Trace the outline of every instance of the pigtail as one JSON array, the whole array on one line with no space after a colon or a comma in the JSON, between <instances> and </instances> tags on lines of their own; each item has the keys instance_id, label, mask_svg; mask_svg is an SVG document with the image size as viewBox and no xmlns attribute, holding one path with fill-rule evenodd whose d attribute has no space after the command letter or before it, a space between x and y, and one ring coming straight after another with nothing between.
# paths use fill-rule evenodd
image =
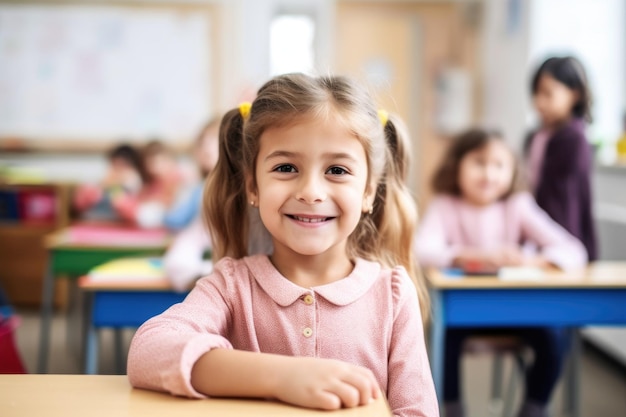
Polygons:
<instances>
[{"instance_id":1,"label":"pigtail","mask_svg":"<svg viewBox=\"0 0 626 417\"><path fill-rule=\"evenodd\" d=\"M213 246L213 252L212 256L215 261L225 256L240 258L247 254L248 227L248 218L242 153L243 129L244 120L240 113L239 109L233 109L226 113L222 119L219 132L219 158L214 170L209 175L205 186L203 202L205 221L211 234Z\"/></svg>"},{"instance_id":2,"label":"pigtail","mask_svg":"<svg viewBox=\"0 0 626 417\"><path fill-rule=\"evenodd\" d=\"M385 176L377 190L376 200L379 204L375 203L373 216L379 235L379 240L384 246L381 250L396 264L403 265L415 283L418 293L423 321L427 322L430 316L430 300L424 277L415 262L413 247L414 232L417 224L417 207L407 184L411 158L411 148L407 129L403 122L397 117L391 114L384 128L387 149L386 153Z\"/></svg>"}]
</instances>

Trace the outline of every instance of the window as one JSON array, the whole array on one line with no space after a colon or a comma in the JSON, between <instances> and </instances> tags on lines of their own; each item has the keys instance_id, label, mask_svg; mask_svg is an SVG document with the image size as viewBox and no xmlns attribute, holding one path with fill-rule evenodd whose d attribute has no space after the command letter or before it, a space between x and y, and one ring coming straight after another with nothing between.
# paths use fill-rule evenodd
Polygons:
<instances>
[{"instance_id":1,"label":"window","mask_svg":"<svg viewBox=\"0 0 626 417\"><path fill-rule=\"evenodd\" d=\"M270 27L270 71L272 76L286 73L297 72L311 73L315 67L315 21L310 15L302 14L280 14L273 18Z\"/></svg>"}]
</instances>

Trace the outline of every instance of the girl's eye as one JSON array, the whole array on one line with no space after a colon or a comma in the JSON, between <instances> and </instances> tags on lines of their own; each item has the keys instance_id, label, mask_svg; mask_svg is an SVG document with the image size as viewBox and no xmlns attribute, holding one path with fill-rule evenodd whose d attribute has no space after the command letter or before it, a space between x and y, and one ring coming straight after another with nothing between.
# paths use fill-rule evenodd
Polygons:
<instances>
[{"instance_id":1,"label":"girl's eye","mask_svg":"<svg viewBox=\"0 0 626 417\"><path fill-rule=\"evenodd\" d=\"M345 169L341 167L336 166L329 168L327 171L327 173L333 175L337 175L337 176L346 174L349 172Z\"/></svg>"},{"instance_id":2,"label":"girl's eye","mask_svg":"<svg viewBox=\"0 0 626 417\"><path fill-rule=\"evenodd\" d=\"M292 173L297 172L295 167L292 165L284 164L286 165L281 165L275 168L274 170L275 172L286 173Z\"/></svg>"}]
</instances>

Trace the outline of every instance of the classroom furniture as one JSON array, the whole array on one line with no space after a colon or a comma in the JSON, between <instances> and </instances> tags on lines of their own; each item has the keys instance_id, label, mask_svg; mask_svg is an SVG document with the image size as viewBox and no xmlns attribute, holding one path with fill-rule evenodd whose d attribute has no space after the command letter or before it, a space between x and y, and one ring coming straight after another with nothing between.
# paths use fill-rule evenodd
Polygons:
<instances>
[{"instance_id":1,"label":"classroom furniture","mask_svg":"<svg viewBox=\"0 0 626 417\"><path fill-rule=\"evenodd\" d=\"M96 374L98 369L98 349L99 345L98 330L102 328L112 328L118 330L125 328L137 328L148 319L162 312L172 305L181 302L188 293L174 292L168 280L138 281L132 279L111 281L94 281L87 275L79 278L79 287L86 294L87 314L87 331L85 335L86 354L85 359L85 374ZM119 370L122 357L120 331L115 331L115 343L117 366Z\"/></svg>"},{"instance_id":2,"label":"classroom furniture","mask_svg":"<svg viewBox=\"0 0 626 417\"><path fill-rule=\"evenodd\" d=\"M238 399L210 399L196 400L172 396L168 394L131 388L126 376L82 375L0 375L0 409L3 417L85 417L143 417L166 416L207 417L205 416L236 417L252 416L257 417L312 417L316 416L337 417L391 417L387 402L382 398L365 406L331 412L301 408L273 401Z\"/></svg>"},{"instance_id":3,"label":"classroom furniture","mask_svg":"<svg viewBox=\"0 0 626 417\"><path fill-rule=\"evenodd\" d=\"M596 262L583 269L567 272L553 270L545 271L541 277L502 280L495 276L447 276L439 270L431 269L424 274L430 287L433 306L433 321L430 331L430 359L436 388L441 403L443 380L443 355L445 343L445 328L450 327L478 327L557 326L575 329L586 325L626 325L626 263L612 262ZM570 360L571 377L567 379L569 407L575 417L579 415L578 398L578 360ZM580 349L579 337L573 337L570 356L577 359Z\"/></svg>"},{"instance_id":4,"label":"classroom furniture","mask_svg":"<svg viewBox=\"0 0 626 417\"><path fill-rule=\"evenodd\" d=\"M52 232L68 225L70 206L69 198L71 185L51 183L3 183L0 177L0 266L0 284L13 305L39 306L41 302L41 288L46 267L47 252L43 244L44 237ZM66 301L66 296L60 286L55 296L55 304L62 307Z\"/></svg>"},{"instance_id":5,"label":"classroom furniture","mask_svg":"<svg viewBox=\"0 0 626 417\"><path fill-rule=\"evenodd\" d=\"M170 240L170 236L165 230L157 229L141 229L134 227L108 223L79 223L63 229L45 238L45 246L49 253L48 265L44 279L42 296L40 341L37 373L46 373L49 353L50 329L52 313L52 296L55 278L62 274L74 279L85 274L92 268L103 263L116 258L131 256L141 256L162 255L165 251Z\"/></svg>"},{"instance_id":6,"label":"classroom furniture","mask_svg":"<svg viewBox=\"0 0 626 417\"><path fill-rule=\"evenodd\" d=\"M462 355L489 355L493 357L492 375L491 384L491 395L489 407L490 416L497 416L508 417L512 415L513 397L519 380L523 378L527 366L525 357L526 355L527 347L522 340L512 336L480 335L470 337L464 342ZM506 392L502 392L503 383L504 376L503 361L506 355L513 357L513 368L506 388Z\"/></svg>"}]
</instances>

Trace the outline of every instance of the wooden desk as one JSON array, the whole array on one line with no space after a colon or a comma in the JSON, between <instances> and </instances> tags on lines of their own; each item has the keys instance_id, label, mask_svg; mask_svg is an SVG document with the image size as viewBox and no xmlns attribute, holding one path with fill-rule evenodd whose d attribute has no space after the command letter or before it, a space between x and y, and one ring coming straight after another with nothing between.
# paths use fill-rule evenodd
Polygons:
<instances>
[{"instance_id":1,"label":"wooden desk","mask_svg":"<svg viewBox=\"0 0 626 417\"><path fill-rule=\"evenodd\" d=\"M443 385L443 357L445 342L445 328L450 327L487 327L556 326L574 328L589 325L626 325L626 263L596 262L585 269L569 272L547 271L540 280L501 280L496 277L471 277L447 276L440 271L431 269L425 273L430 287L433 306L433 319L430 338L430 360L438 395L441 401ZM573 377L570 389L570 408L575 414L578 410L577 399L578 381ZM579 347L575 342L571 352L576 357ZM574 370L574 376L579 372Z\"/></svg>"},{"instance_id":2,"label":"wooden desk","mask_svg":"<svg viewBox=\"0 0 626 417\"><path fill-rule=\"evenodd\" d=\"M167 394L135 389L130 386L126 376L45 375L0 375L0 409L3 417L85 417L151 417L166 416L205 417L209 416L234 417L252 416L257 417L279 417L283 416L304 417L324 416L329 417L387 417L391 415L384 398L366 406L329 412L299 408L276 402L252 400L215 399L195 400L171 396Z\"/></svg>"},{"instance_id":3,"label":"wooden desk","mask_svg":"<svg viewBox=\"0 0 626 417\"><path fill-rule=\"evenodd\" d=\"M105 224L80 223L63 229L46 237L45 244L50 256L46 274L44 278L42 299L41 316L40 341L37 373L46 373L49 353L50 325L52 314L52 301L55 276L66 275L71 278L76 278L87 273L91 268L113 259L128 256L141 256L162 255L165 251L170 240L170 236L163 230L146 230L113 224Z\"/></svg>"},{"instance_id":4,"label":"wooden desk","mask_svg":"<svg viewBox=\"0 0 626 417\"><path fill-rule=\"evenodd\" d=\"M98 348L99 344L98 329L105 327L117 329L138 327L148 319L162 312L172 305L180 302L186 297L187 292L181 293L173 290L168 280L150 281L119 281L107 282L90 280L89 276L84 276L79 279L79 288L85 292L87 305L87 330L85 334L86 353L85 358L85 374L96 374L98 366ZM116 330L115 337L116 358L119 370L122 356L120 333Z\"/></svg>"}]
</instances>

